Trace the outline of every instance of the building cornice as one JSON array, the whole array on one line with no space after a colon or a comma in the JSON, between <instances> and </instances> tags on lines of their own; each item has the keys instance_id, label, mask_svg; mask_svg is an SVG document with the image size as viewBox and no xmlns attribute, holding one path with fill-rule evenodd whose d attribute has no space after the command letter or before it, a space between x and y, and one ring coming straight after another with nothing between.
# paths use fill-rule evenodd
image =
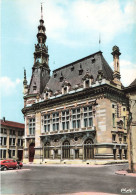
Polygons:
<instances>
[{"instance_id":1,"label":"building cornice","mask_svg":"<svg viewBox=\"0 0 136 195\"><path fill-rule=\"evenodd\" d=\"M84 99L85 98L105 98L118 101L121 102L126 102L124 103L128 104L128 99L125 94L124 91L116 88L107 84L103 84L103 85L98 86L94 88L90 87L91 88L85 88L84 90L76 92L72 94L66 94L60 97L57 97L53 99L49 99L42 102L35 103L28 107L23 108L22 110L23 114L27 113L29 111L37 111L41 109L50 107L58 104L65 103L65 102L70 103L75 100L75 101Z\"/></svg>"}]
</instances>

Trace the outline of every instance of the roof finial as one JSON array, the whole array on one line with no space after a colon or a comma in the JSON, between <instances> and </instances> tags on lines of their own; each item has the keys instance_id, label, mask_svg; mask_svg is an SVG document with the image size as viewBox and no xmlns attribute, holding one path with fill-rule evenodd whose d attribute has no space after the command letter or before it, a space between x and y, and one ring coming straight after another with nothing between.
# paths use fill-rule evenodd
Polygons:
<instances>
[{"instance_id":1,"label":"roof finial","mask_svg":"<svg viewBox=\"0 0 136 195\"><path fill-rule=\"evenodd\" d=\"M23 84L26 85L27 85L26 73L26 69L24 67L24 79Z\"/></svg>"},{"instance_id":2,"label":"roof finial","mask_svg":"<svg viewBox=\"0 0 136 195\"><path fill-rule=\"evenodd\" d=\"M24 67L24 79L26 79L26 69Z\"/></svg>"},{"instance_id":3,"label":"roof finial","mask_svg":"<svg viewBox=\"0 0 136 195\"><path fill-rule=\"evenodd\" d=\"M101 43L101 34L99 32L99 52L101 48L100 49Z\"/></svg>"},{"instance_id":4,"label":"roof finial","mask_svg":"<svg viewBox=\"0 0 136 195\"><path fill-rule=\"evenodd\" d=\"M43 11L42 2L41 5L41 18L43 21Z\"/></svg>"}]
</instances>

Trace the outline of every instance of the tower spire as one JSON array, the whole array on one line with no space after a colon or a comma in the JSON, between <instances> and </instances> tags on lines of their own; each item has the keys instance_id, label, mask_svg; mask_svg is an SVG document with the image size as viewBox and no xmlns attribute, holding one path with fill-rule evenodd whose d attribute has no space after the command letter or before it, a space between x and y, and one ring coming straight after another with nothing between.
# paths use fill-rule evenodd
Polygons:
<instances>
[{"instance_id":1,"label":"tower spire","mask_svg":"<svg viewBox=\"0 0 136 195\"><path fill-rule=\"evenodd\" d=\"M27 85L26 73L26 69L24 67L24 79L23 84L26 85Z\"/></svg>"},{"instance_id":2,"label":"tower spire","mask_svg":"<svg viewBox=\"0 0 136 195\"><path fill-rule=\"evenodd\" d=\"M43 11L42 2L41 5L41 18L43 21Z\"/></svg>"}]
</instances>

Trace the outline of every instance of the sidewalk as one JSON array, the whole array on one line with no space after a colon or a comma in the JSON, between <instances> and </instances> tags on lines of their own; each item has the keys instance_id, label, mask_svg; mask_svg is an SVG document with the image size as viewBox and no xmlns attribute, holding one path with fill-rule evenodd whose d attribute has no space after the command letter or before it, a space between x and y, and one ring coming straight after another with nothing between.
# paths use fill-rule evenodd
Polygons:
<instances>
[{"instance_id":1,"label":"sidewalk","mask_svg":"<svg viewBox=\"0 0 136 195\"><path fill-rule=\"evenodd\" d=\"M118 170L120 171L116 171L115 174L120 175L129 176L136 177L136 173L130 173L125 170Z\"/></svg>"},{"instance_id":2,"label":"sidewalk","mask_svg":"<svg viewBox=\"0 0 136 195\"><path fill-rule=\"evenodd\" d=\"M119 195L117 194L106 193L100 192L80 192L76 193L64 194L60 194L63 195ZM56 195L58 195L57 193Z\"/></svg>"}]
</instances>

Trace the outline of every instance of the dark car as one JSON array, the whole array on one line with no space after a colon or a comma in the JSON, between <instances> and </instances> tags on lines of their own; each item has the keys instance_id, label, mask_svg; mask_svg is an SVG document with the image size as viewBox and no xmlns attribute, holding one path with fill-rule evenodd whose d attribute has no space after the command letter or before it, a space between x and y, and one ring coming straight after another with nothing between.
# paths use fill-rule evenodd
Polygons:
<instances>
[{"instance_id":1,"label":"dark car","mask_svg":"<svg viewBox=\"0 0 136 195\"><path fill-rule=\"evenodd\" d=\"M8 159L6 160L1 160L0 163L0 170L6 170L12 168L12 169L16 169L17 167L17 161L12 159Z\"/></svg>"}]
</instances>

